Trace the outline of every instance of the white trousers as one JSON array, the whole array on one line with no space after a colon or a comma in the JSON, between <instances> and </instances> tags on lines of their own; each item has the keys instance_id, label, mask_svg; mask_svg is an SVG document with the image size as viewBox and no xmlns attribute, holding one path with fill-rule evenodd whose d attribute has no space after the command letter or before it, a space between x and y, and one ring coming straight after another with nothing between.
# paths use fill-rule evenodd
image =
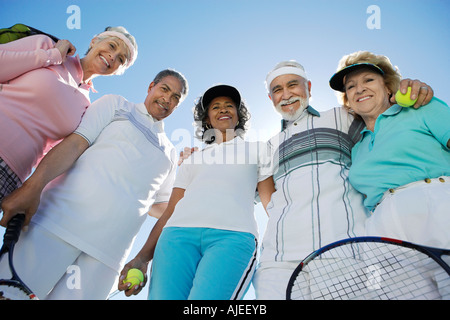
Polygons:
<instances>
[{"instance_id":1,"label":"white trousers","mask_svg":"<svg viewBox=\"0 0 450 320\"><path fill-rule=\"evenodd\" d=\"M386 193L383 200L366 223L366 234L372 236L381 236L399 239L423 245L442 248L450 248L450 177L442 177L437 179L432 179L428 182L419 181ZM286 288L292 273L300 261L295 262L267 262L260 265L255 274L253 284L257 300L281 300L286 299ZM440 294L446 300L449 296L447 284L445 290L439 288ZM430 281L435 283L439 279L431 279L435 276L430 274ZM447 279L442 280L447 283Z\"/></svg>"},{"instance_id":2,"label":"white trousers","mask_svg":"<svg viewBox=\"0 0 450 320\"><path fill-rule=\"evenodd\" d=\"M366 222L366 234L369 236L382 236L394 238L427 246L450 249L450 177L439 177L441 178L432 179L425 181L418 181L386 192L381 202L376 208Z\"/></svg>"},{"instance_id":3,"label":"white trousers","mask_svg":"<svg viewBox=\"0 0 450 320\"><path fill-rule=\"evenodd\" d=\"M382 236L406 241L431 247L450 249L450 177L445 176L440 178L418 181L386 192L381 202L373 212L371 217L366 222L366 235L371 236ZM449 277L438 268L430 271L429 267L423 267L421 272L423 276L427 278L428 285L436 288L443 299L450 299L450 284ZM444 259L450 265L450 256Z\"/></svg>"},{"instance_id":4,"label":"white trousers","mask_svg":"<svg viewBox=\"0 0 450 320\"><path fill-rule=\"evenodd\" d=\"M289 280L293 272L301 261L297 262L274 262L262 263L257 269L253 278L253 284L255 291L256 300L286 300L286 291Z\"/></svg>"},{"instance_id":5,"label":"white trousers","mask_svg":"<svg viewBox=\"0 0 450 320\"><path fill-rule=\"evenodd\" d=\"M39 299L58 300L101 300L106 299L116 283L118 276L118 272L69 244L45 229L35 224L31 223L28 230L22 233L14 249L14 266L20 278L32 289ZM0 278L10 278L11 276L6 258L0 261Z\"/></svg>"}]
</instances>

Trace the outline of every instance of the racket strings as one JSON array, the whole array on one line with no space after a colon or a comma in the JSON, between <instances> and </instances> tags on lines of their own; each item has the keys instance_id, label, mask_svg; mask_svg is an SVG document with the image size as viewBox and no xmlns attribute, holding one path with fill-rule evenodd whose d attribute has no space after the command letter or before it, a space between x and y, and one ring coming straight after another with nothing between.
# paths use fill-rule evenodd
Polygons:
<instances>
[{"instance_id":1,"label":"racket strings","mask_svg":"<svg viewBox=\"0 0 450 320\"><path fill-rule=\"evenodd\" d=\"M39 300L26 285L21 281L14 268L13 261L13 255L15 243L18 241L23 223L25 219L25 214L18 214L9 221L3 237L3 244L0 250L0 259L4 257L4 254L8 253L8 262L10 271L12 275L12 279L0 279L0 300Z\"/></svg>"},{"instance_id":2,"label":"racket strings","mask_svg":"<svg viewBox=\"0 0 450 320\"><path fill-rule=\"evenodd\" d=\"M405 299L419 299L424 300L433 299L450 298L450 277L436 262L425 254L413 249L385 243L372 243L351 243L334 248L305 263L302 271L297 276L293 285L291 296L293 300L309 299L339 300L337 299L354 300L378 299L382 300Z\"/></svg>"},{"instance_id":3,"label":"racket strings","mask_svg":"<svg viewBox=\"0 0 450 320\"><path fill-rule=\"evenodd\" d=\"M0 286L0 300L37 300L38 298L33 294L31 294L27 292L23 289L19 283L16 284L12 283L1 283Z\"/></svg>"}]
</instances>

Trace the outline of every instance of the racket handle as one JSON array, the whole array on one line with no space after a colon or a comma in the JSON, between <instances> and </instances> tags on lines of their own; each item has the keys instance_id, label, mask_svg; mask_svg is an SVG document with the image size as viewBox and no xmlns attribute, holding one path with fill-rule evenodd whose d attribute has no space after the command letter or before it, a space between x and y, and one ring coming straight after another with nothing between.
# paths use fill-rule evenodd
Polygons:
<instances>
[{"instance_id":1,"label":"racket handle","mask_svg":"<svg viewBox=\"0 0 450 320\"><path fill-rule=\"evenodd\" d=\"M25 214L16 214L8 223L7 228L4 235L4 244L8 246L8 249L11 245L16 243L19 237L25 218Z\"/></svg>"},{"instance_id":2,"label":"racket handle","mask_svg":"<svg viewBox=\"0 0 450 320\"><path fill-rule=\"evenodd\" d=\"M47 36L51 38L55 43L59 41L60 39L50 34L44 32L38 29L28 26L27 26L30 30L31 32L32 30L33 34L42 34Z\"/></svg>"}]
</instances>

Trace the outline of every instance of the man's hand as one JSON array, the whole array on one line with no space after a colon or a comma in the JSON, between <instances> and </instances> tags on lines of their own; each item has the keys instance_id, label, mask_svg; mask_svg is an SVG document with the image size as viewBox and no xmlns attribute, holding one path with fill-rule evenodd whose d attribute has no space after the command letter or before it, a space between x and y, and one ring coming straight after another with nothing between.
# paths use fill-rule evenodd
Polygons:
<instances>
[{"instance_id":1,"label":"man's hand","mask_svg":"<svg viewBox=\"0 0 450 320\"><path fill-rule=\"evenodd\" d=\"M190 147L185 147L183 151L180 152L180 158L179 156L178 166L180 166L183 162L184 160L189 158L192 154L194 152L198 151L198 147L188 148Z\"/></svg>"},{"instance_id":2,"label":"man's hand","mask_svg":"<svg viewBox=\"0 0 450 320\"><path fill-rule=\"evenodd\" d=\"M402 94L406 94L408 87L411 87L411 99L413 100L417 98L417 100L413 107L417 109L418 108L427 104L430 102L434 95L432 88L425 83L418 80L404 79L400 83L399 91L400 90ZM395 92L394 92L391 99L391 103L396 103L395 96Z\"/></svg>"}]
</instances>

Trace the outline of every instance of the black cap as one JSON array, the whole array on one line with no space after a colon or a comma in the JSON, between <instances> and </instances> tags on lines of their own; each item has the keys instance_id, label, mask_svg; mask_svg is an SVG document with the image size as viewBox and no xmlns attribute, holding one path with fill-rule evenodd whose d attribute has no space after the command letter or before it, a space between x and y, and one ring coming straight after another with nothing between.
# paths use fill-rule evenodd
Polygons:
<instances>
[{"instance_id":1,"label":"black cap","mask_svg":"<svg viewBox=\"0 0 450 320\"><path fill-rule=\"evenodd\" d=\"M344 68L339 71L333 75L329 81L330 87L335 90L342 92L345 92L344 85L343 80L344 82L344 77L351 72L361 68L368 68L373 70L382 75L384 75L384 71L379 67L376 65L369 63L358 63L351 65Z\"/></svg>"},{"instance_id":2,"label":"black cap","mask_svg":"<svg viewBox=\"0 0 450 320\"><path fill-rule=\"evenodd\" d=\"M212 100L218 97L223 97L221 96L230 97L236 104L236 106L238 109L241 103L241 96L238 90L235 88L231 86L227 85L217 85L210 88L203 94L202 99L202 105L204 110L206 109L208 105L212 102Z\"/></svg>"}]
</instances>

